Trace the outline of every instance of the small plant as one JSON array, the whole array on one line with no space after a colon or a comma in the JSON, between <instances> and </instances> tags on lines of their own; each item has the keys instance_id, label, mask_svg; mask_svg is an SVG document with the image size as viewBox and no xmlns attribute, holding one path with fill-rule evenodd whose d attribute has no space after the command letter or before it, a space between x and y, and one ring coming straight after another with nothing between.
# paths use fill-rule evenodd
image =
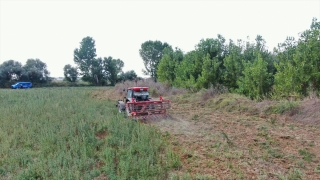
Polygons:
<instances>
[{"instance_id":1,"label":"small plant","mask_svg":"<svg viewBox=\"0 0 320 180\"><path fill-rule=\"evenodd\" d=\"M299 170L297 169L291 169L287 175L286 176L282 175L277 175L280 180L302 180L303 173Z\"/></svg>"},{"instance_id":2,"label":"small plant","mask_svg":"<svg viewBox=\"0 0 320 180\"><path fill-rule=\"evenodd\" d=\"M291 171L290 171L287 177L288 180L301 180L303 176L303 174L299 169L295 169Z\"/></svg>"},{"instance_id":3,"label":"small plant","mask_svg":"<svg viewBox=\"0 0 320 180\"><path fill-rule=\"evenodd\" d=\"M196 174L194 178L196 180L212 180L215 178L211 175L203 174Z\"/></svg>"},{"instance_id":4,"label":"small plant","mask_svg":"<svg viewBox=\"0 0 320 180\"><path fill-rule=\"evenodd\" d=\"M262 126L257 129L259 130L257 135L260 136L262 136L266 138L268 135L268 128L266 126Z\"/></svg>"},{"instance_id":5,"label":"small plant","mask_svg":"<svg viewBox=\"0 0 320 180\"><path fill-rule=\"evenodd\" d=\"M229 145L233 146L234 145L232 141L229 139L228 135L224 132L221 133L223 137L226 141L228 144Z\"/></svg>"},{"instance_id":6,"label":"small plant","mask_svg":"<svg viewBox=\"0 0 320 180\"><path fill-rule=\"evenodd\" d=\"M301 150L297 151L299 152L299 154L303 156L303 159L310 163L311 162L314 157L315 159L315 155L306 150L299 149Z\"/></svg>"},{"instance_id":7,"label":"small plant","mask_svg":"<svg viewBox=\"0 0 320 180\"><path fill-rule=\"evenodd\" d=\"M6 170L2 167L0 167L0 177L3 176L7 175L6 174Z\"/></svg>"},{"instance_id":8,"label":"small plant","mask_svg":"<svg viewBox=\"0 0 320 180\"><path fill-rule=\"evenodd\" d=\"M288 126L290 130L294 130L294 125L293 124L289 124Z\"/></svg>"},{"instance_id":9,"label":"small plant","mask_svg":"<svg viewBox=\"0 0 320 180\"><path fill-rule=\"evenodd\" d=\"M320 164L315 167L314 172L319 173L320 173Z\"/></svg>"},{"instance_id":10,"label":"small plant","mask_svg":"<svg viewBox=\"0 0 320 180\"><path fill-rule=\"evenodd\" d=\"M197 121L199 117L198 113L197 115L196 113L192 118L192 120Z\"/></svg>"},{"instance_id":11,"label":"small plant","mask_svg":"<svg viewBox=\"0 0 320 180\"><path fill-rule=\"evenodd\" d=\"M305 168L305 164L303 160L300 160L296 162L297 167L304 169Z\"/></svg>"},{"instance_id":12,"label":"small plant","mask_svg":"<svg viewBox=\"0 0 320 180\"><path fill-rule=\"evenodd\" d=\"M315 146L314 141L311 141L310 143L309 141L307 145L311 147Z\"/></svg>"},{"instance_id":13,"label":"small plant","mask_svg":"<svg viewBox=\"0 0 320 180\"><path fill-rule=\"evenodd\" d=\"M284 156L283 153L280 153L282 152L277 149L271 148L268 150L268 154L272 157L277 158L282 158Z\"/></svg>"},{"instance_id":14,"label":"small plant","mask_svg":"<svg viewBox=\"0 0 320 180\"><path fill-rule=\"evenodd\" d=\"M168 160L168 168L180 169L181 167L181 163L179 154L176 153L170 150L169 150L166 155Z\"/></svg>"}]
</instances>

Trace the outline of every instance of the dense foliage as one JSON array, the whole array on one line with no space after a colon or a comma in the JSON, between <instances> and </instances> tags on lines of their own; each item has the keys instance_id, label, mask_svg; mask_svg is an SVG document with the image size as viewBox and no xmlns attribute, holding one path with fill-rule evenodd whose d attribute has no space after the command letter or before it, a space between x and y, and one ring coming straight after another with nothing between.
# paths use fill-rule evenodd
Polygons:
<instances>
[{"instance_id":1,"label":"dense foliage","mask_svg":"<svg viewBox=\"0 0 320 180\"><path fill-rule=\"evenodd\" d=\"M155 81L159 80L173 86L189 89L191 91L195 92L201 89L219 85L225 86L232 92L243 94L253 99L274 98L281 98L294 96L299 97L310 95L319 95L320 85L320 22L315 18L313 18L310 28L299 34L298 41L291 37L287 37L283 43L279 43L278 47L274 48L272 53L266 46L266 42L260 34L252 41L248 40L227 41L222 35L218 34L216 38L201 39L192 51L184 53L180 48L173 48L166 42L148 40L142 44L139 53L145 65L144 74L149 75ZM110 57L97 57L95 45L95 40L91 37L84 37L80 43L80 47L74 50L74 61L77 67L73 67L69 65L64 66L64 74L67 81L74 82L79 75L82 80L94 85L113 85L121 81L137 79L137 74L133 71L122 72L124 61ZM7 61L0 65L0 84L3 88L9 83L24 80L40 83L47 82L50 80L46 65L38 59L29 59L24 67L20 63L13 60Z\"/></svg>"},{"instance_id":2,"label":"dense foliage","mask_svg":"<svg viewBox=\"0 0 320 180\"><path fill-rule=\"evenodd\" d=\"M157 77L161 82L165 82L177 87L183 87L193 91L197 91L203 88L208 88L211 86L222 85L227 87L231 92L235 92L243 94L253 99L261 99L267 97L281 98L291 96L305 96L311 93L318 95L320 88L320 23L314 17L310 28L301 33L298 41L291 37L287 38L284 43L281 43L271 52L267 49L265 40L258 34L254 42L239 40L235 43L231 40L227 43L223 36L219 35L215 38L202 39L195 47L195 50L183 54L181 50L177 48L174 51L170 46L162 51L162 57L157 68Z\"/></svg>"},{"instance_id":3,"label":"dense foliage","mask_svg":"<svg viewBox=\"0 0 320 180\"><path fill-rule=\"evenodd\" d=\"M117 81L118 74L121 72L124 65L123 61L119 59L113 59L111 56L102 58L101 57L97 58L95 44L95 40L91 37L84 37L80 43L80 48L76 48L74 51L74 62L78 67L80 71L80 75L82 76L82 80L97 85L105 85L109 84L114 85Z\"/></svg>"},{"instance_id":4,"label":"dense foliage","mask_svg":"<svg viewBox=\"0 0 320 180\"><path fill-rule=\"evenodd\" d=\"M76 82L76 81L78 77L78 71L76 67L72 67L70 64L66 64L68 65L65 65L63 71L64 69L64 76L66 81L71 82Z\"/></svg>"},{"instance_id":5,"label":"dense foliage","mask_svg":"<svg viewBox=\"0 0 320 180\"><path fill-rule=\"evenodd\" d=\"M89 36L82 39L80 43L80 48L76 48L74 51L74 61L80 71L81 79L94 85L115 85L118 81L131 80L137 76L134 71L123 72L122 69L125 63L120 59L115 59L110 56L108 57L98 57L97 59L95 44L95 40ZM66 80L71 81L66 75L66 69L65 72L65 76ZM72 72L76 72L73 69Z\"/></svg>"},{"instance_id":6,"label":"dense foliage","mask_svg":"<svg viewBox=\"0 0 320 180\"><path fill-rule=\"evenodd\" d=\"M150 40L143 43L142 42L141 48L139 51L141 57L145 66L145 70L143 70L143 73L146 75L150 75L150 77L157 81L157 68L160 61L162 57L163 51L165 48L169 46L167 43L163 43L160 41L152 41Z\"/></svg>"},{"instance_id":7,"label":"dense foliage","mask_svg":"<svg viewBox=\"0 0 320 180\"><path fill-rule=\"evenodd\" d=\"M49 74L46 63L45 63L38 59L28 59L25 65L24 66L19 62L13 60L9 60L4 62L0 65L0 86L3 87L7 87L13 83L17 81L29 81L33 83L45 83L49 81L50 81Z\"/></svg>"}]
</instances>

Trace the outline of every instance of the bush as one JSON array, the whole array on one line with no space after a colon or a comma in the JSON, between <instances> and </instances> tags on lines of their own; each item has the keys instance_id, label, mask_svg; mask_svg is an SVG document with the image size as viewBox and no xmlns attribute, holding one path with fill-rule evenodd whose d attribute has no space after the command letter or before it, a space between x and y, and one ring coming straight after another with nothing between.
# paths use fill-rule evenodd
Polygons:
<instances>
[{"instance_id":1,"label":"bush","mask_svg":"<svg viewBox=\"0 0 320 180\"><path fill-rule=\"evenodd\" d=\"M299 108L299 102L293 101L281 101L277 103L276 104L269 107L266 111L267 113L284 114L286 112L292 111L296 109L298 106Z\"/></svg>"}]
</instances>

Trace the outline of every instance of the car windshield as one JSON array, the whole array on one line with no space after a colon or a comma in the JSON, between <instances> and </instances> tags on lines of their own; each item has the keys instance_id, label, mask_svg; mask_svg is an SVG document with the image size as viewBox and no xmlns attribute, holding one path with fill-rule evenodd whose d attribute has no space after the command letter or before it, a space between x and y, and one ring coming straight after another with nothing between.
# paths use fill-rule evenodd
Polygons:
<instances>
[{"instance_id":1,"label":"car windshield","mask_svg":"<svg viewBox=\"0 0 320 180\"><path fill-rule=\"evenodd\" d=\"M148 100L148 95L150 94L146 91L142 91L138 92L134 92L134 97L135 97L137 101L143 101Z\"/></svg>"},{"instance_id":2,"label":"car windshield","mask_svg":"<svg viewBox=\"0 0 320 180\"><path fill-rule=\"evenodd\" d=\"M134 92L134 95L137 96L146 96L150 94L146 91L141 91L139 92Z\"/></svg>"}]
</instances>

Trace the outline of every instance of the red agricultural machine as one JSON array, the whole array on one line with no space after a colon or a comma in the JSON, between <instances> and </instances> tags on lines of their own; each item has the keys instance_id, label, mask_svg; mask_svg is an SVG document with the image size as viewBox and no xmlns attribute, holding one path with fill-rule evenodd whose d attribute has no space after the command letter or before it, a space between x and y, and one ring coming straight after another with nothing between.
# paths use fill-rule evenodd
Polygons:
<instances>
[{"instance_id":1,"label":"red agricultural machine","mask_svg":"<svg viewBox=\"0 0 320 180\"><path fill-rule=\"evenodd\" d=\"M117 106L119 110L119 113L125 112L129 118L137 120L138 119L155 119L164 118L168 117L167 111L171 106L170 100L164 100L161 95L158 101L149 97L148 87L132 87L127 89L127 96L123 98L125 99L123 100L119 100Z\"/></svg>"}]
</instances>

